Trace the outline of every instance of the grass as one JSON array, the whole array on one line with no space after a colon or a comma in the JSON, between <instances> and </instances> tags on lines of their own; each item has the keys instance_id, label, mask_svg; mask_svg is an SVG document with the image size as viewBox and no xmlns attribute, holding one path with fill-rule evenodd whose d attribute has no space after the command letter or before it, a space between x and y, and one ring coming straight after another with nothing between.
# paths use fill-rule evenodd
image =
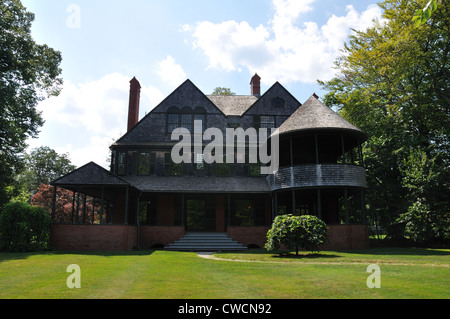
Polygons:
<instances>
[{"instance_id":1,"label":"grass","mask_svg":"<svg viewBox=\"0 0 450 319\"><path fill-rule=\"evenodd\" d=\"M87 299L100 298L205 299L242 299L354 298L363 299L384 298L448 299L450 295L450 250L387 248L374 248L360 251L325 251L318 254L303 253L298 257L291 255L280 256L261 250L252 250L242 253L217 253L213 256L225 260L219 260L200 258L196 253L160 251L85 253L52 252L38 253L0 253L0 298L6 299L15 298ZM65 282L70 273L65 271L69 264L78 264L81 269L81 289L69 289ZM369 289L365 283L369 275L366 271L369 264L379 264L381 272L381 288Z\"/></svg>"}]
</instances>

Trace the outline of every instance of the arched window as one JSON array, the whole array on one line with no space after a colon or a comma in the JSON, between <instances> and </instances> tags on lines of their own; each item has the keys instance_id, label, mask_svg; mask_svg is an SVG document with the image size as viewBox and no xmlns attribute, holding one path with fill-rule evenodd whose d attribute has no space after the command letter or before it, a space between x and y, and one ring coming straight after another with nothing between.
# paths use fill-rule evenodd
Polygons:
<instances>
[{"instance_id":1,"label":"arched window","mask_svg":"<svg viewBox=\"0 0 450 319\"><path fill-rule=\"evenodd\" d=\"M193 118L192 109L187 107L184 107L181 111L181 127L185 128L189 130L189 132L192 132L193 130Z\"/></svg>"},{"instance_id":2,"label":"arched window","mask_svg":"<svg viewBox=\"0 0 450 319\"><path fill-rule=\"evenodd\" d=\"M206 113L205 109L201 107L198 107L194 109L194 113L193 120L196 121L200 121L202 122L201 133L203 134L205 130L206 124Z\"/></svg>"},{"instance_id":3,"label":"arched window","mask_svg":"<svg viewBox=\"0 0 450 319\"><path fill-rule=\"evenodd\" d=\"M169 108L167 112L167 131L169 134L173 132L176 128L180 127L180 112L179 108L173 106Z\"/></svg>"}]
</instances>

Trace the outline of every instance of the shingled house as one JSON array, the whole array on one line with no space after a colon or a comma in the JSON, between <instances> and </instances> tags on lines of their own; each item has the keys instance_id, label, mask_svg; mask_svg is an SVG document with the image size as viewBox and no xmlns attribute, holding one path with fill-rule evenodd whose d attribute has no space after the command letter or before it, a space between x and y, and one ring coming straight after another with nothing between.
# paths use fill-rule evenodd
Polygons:
<instances>
[{"instance_id":1,"label":"shingled house","mask_svg":"<svg viewBox=\"0 0 450 319\"><path fill-rule=\"evenodd\" d=\"M52 216L54 222L52 238L55 249L100 250L126 250L162 247L166 249L189 250L237 249L264 245L267 232L275 216L284 213L317 215L328 224L330 242L323 248L344 249L368 247L368 234L364 209L364 192L367 187L361 147L366 138L364 133L319 101L315 93L302 105L278 81L264 93L260 93L260 77L255 74L250 81L250 95L205 95L188 79L139 121L140 84L135 78L131 79L127 132L111 146L111 168L107 170L91 162L52 182L55 187ZM208 128L217 128L225 137L229 128L246 130L251 127L272 129L267 144L276 139L279 146L279 164L272 172L261 174L261 162L248 160L254 146L250 141L244 141L244 148L233 150L234 161L207 161L202 152L210 141L202 139ZM190 161L178 163L171 156L173 148L181 142L171 138L181 127L192 133L190 142L197 138L201 139L201 148L192 148L189 154ZM59 212L57 191L60 187L73 193L72 210L68 213Z\"/></svg>"}]
</instances>

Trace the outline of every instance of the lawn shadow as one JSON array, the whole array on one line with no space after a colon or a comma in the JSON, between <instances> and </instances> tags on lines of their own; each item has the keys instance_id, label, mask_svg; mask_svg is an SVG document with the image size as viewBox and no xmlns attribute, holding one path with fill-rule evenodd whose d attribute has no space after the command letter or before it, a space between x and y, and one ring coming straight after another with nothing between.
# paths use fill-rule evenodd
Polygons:
<instances>
[{"instance_id":1,"label":"lawn shadow","mask_svg":"<svg viewBox=\"0 0 450 319\"><path fill-rule=\"evenodd\" d=\"M341 251L344 252L348 252L360 254L381 255L398 255L408 256L406 255L415 256L450 256L450 250L443 248L427 248L405 247L375 247L367 249L357 250Z\"/></svg>"},{"instance_id":2,"label":"lawn shadow","mask_svg":"<svg viewBox=\"0 0 450 319\"><path fill-rule=\"evenodd\" d=\"M0 264L5 261L9 260L26 259L34 255L85 255L102 256L106 257L111 256L138 256L151 255L156 250L144 250L122 251L60 251L48 250L46 251L22 252L12 252L0 251Z\"/></svg>"},{"instance_id":3,"label":"lawn shadow","mask_svg":"<svg viewBox=\"0 0 450 319\"><path fill-rule=\"evenodd\" d=\"M332 258L336 258L341 257L343 256L333 254L313 253L307 253L301 252L297 255L294 253L286 252L281 253L275 254L270 257L275 258L285 259L283 258L290 259L313 259Z\"/></svg>"}]
</instances>

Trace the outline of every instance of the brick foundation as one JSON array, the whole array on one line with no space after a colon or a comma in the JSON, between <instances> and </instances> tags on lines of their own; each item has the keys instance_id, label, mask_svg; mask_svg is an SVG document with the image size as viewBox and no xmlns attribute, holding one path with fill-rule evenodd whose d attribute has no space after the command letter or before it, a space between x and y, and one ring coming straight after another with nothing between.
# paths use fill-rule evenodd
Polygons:
<instances>
[{"instance_id":1,"label":"brick foundation","mask_svg":"<svg viewBox=\"0 0 450 319\"><path fill-rule=\"evenodd\" d=\"M328 234L329 242L321 247L319 248L322 250L339 250L362 249L369 248L369 238L367 225L328 225ZM267 232L270 227L249 227L229 226L227 229L228 236L236 240L246 246L251 245L256 245L263 249L267 239Z\"/></svg>"},{"instance_id":2,"label":"brick foundation","mask_svg":"<svg viewBox=\"0 0 450 319\"><path fill-rule=\"evenodd\" d=\"M137 248L137 226L117 225L60 225L56 224L52 226L52 245L55 250L103 251L129 251ZM360 249L369 248L369 243L368 230L367 225L328 225L328 232L329 242L321 247L321 250L339 250ZM165 246L184 236L185 230L184 226L146 226L140 226L139 243L139 249L149 249L157 245ZM253 245L263 248L266 242L268 227L264 226L247 227L241 226L227 226L227 235L246 246Z\"/></svg>"},{"instance_id":3,"label":"brick foundation","mask_svg":"<svg viewBox=\"0 0 450 319\"><path fill-rule=\"evenodd\" d=\"M263 248L266 242L266 237L267 233L270 228L266 226L255 226L251 227L239 226L227 226L227 234L229 237L234 239L242 244L246 246L252 245L256 245L261 248Z\"/></svg>"},{"instance_id":4,"label":"brick foundation","mask_svg":"<svg viewBox=\"0 0 450 319\"><path fill-rule=\"evenodd\" d=\"M323 246L321 249L326 250L337 250L362 249L369 248L369 238L368 229L367 225L328 225L328 233L329 243Z\"/></svg>"},{"instance_id":5,"label":"brick foundation","mask_svg":"<svg viewBox=\"0 0 450 319\"><path fill-rule=\"evenodd\" d=\"M149 249L155 245L161 245L165 246L184 236L185 228L184 226L140 226L140 249Z\"/></svg>"},{"instance_id":6,"label":"brick foundation","mask_svg":"<svg viewBox=\"0 0 450 319\"><path fill-rule=\"evenodd\" d=\"M118 225L62 225L54 224L52 227L52 235L51 240L53 249L60 250L99 251L127 251L132 250L137 247L137 231L136 226Z\"/></svg>"}]
</instances>

